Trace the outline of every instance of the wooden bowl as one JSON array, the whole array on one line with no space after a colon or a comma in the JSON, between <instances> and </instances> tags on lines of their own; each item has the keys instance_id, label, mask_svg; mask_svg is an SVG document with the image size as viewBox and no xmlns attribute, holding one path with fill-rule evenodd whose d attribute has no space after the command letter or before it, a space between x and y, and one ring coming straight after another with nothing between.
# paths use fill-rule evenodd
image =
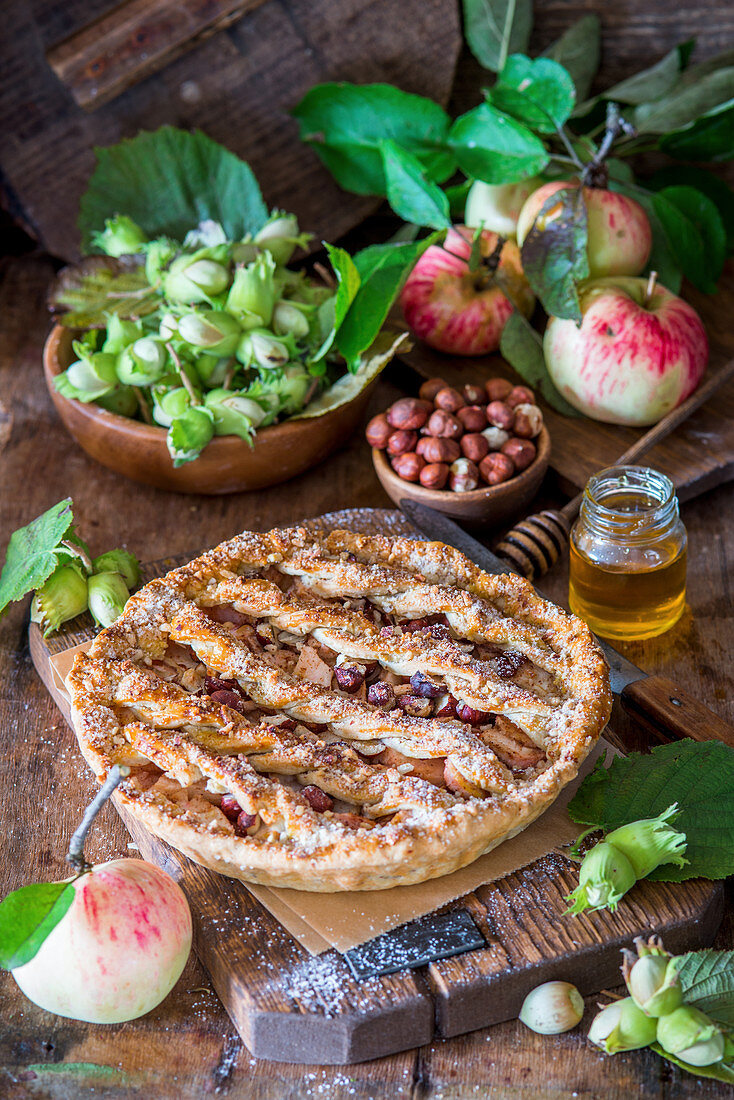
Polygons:
<instances>
[{"instance_id":1,"label":"wooden bowl","mask_svg":"<svg viewBox=\"0 0 734 1100\"><path fill-rule=\"evenodd\" d=\"M521 511L528 505L539 489L549 463L550 451L550 435L545 427L534 441L537 447L536 459L528 468L508 481L495 486L485 486L472 491L459 493L448 490L433 490L400 478L393 470L384 452L373 448L372 454L375 470L384 489L396 504L406 498L422 504L469 524L487 524L498 525Z\"/></svg>"},{"instance_id":2,"label":"wooden bowl","mask_svg":"<svg viewBox=\"0 0 734 1100\"><path fill-rule=\"evenodd\" d=\"M351 401L316 418L289 421L257 431L253 448L236 435L215 437L196 460L175 469L166 445L166 429L148 425L60 395L53 383L54 377L64 371L74 359L72 348L74 331L56 324L46 341L43 359L46 383L57 412L68 431L87 454L101 464L138 482L177 492L217 495L269 487L294 477L324 460L352 436L362 420L374 383L368 386Z\"/></svg>"}]
</instances>

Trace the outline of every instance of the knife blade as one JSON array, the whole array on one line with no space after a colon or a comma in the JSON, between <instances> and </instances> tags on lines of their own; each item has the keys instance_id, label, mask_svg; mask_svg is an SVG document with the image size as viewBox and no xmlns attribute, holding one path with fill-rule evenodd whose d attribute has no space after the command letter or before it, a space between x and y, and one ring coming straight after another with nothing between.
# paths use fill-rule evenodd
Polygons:
<instances>
[{"instance_id":1,"label":"knife blade","mask_svg":"<svg viewBox=\"0 0 734 1100\"><path fill-rule=\"evenodd\" d=\"M624 709L660 741L688 737L698 741L720 740L734 748L734 728L693 696L666 678L646 673L600 637L594 635L609 665L611 690L618 696ZM482 569L491 574L509 574L514 572L508 565L446 515L412 500L402 499L399 505L412 524L431 538L453 546Z\"/></svg>"}]
</instances>

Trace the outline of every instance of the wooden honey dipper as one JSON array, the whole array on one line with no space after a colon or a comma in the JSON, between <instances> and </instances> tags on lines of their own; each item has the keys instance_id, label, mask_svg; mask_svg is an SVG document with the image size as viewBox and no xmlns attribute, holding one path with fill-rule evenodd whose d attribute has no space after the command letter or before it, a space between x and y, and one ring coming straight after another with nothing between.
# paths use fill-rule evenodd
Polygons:
<instances>
[{"instance_id":1,"label":"wooden honey dipper","mask_svg":"<svg viewBox=\"0 0 734 1100\"><path fill-rule=\"evenodd\" d=\"M583 490L559 510L551 509L529 516L513 527L495 549L496 553L521 575L531 580L546 573L555 563L568 545L571 525L579 510L584 494ZM614 465L633 464L684 421L688 416L706 402L734 373L734 358L716 372L685 401L669 413L643 435L618 458Z\"/></svg>"}]
</instances>

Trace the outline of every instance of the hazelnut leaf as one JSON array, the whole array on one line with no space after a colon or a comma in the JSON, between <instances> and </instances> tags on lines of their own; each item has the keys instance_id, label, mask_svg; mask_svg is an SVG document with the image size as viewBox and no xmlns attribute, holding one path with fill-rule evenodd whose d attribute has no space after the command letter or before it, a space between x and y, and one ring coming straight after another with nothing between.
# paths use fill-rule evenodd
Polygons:
<instances>
[{"instance_id":1,"label":"hazelnut leaf","mask_svg":"<svg viewBox=\"0 0 734 1100\"><path fill-rule=\"evenodd\" d=\"M26 526L17 530L12 534L7 548L5 564L0 575L0 615L9 603L22 599L26 594L39 588L46 582L59 564L61 554L68 558L68 554L60 544L69 533L73 523L72 498L66 498L53 506Z\"/></svg>"},{"instance_id":2,"label":"hazelnut leaf","mask_svg":"<svg viewBox=\"0 0 734 1100\"><path fill-rule=\"evenodd\" d=\"M57 925L73 903L75 891L72 882L29 884L7 895L0 905L0 967L11 970L28 962L34 957L49 934Z\"/></svg>"}]
</instances>

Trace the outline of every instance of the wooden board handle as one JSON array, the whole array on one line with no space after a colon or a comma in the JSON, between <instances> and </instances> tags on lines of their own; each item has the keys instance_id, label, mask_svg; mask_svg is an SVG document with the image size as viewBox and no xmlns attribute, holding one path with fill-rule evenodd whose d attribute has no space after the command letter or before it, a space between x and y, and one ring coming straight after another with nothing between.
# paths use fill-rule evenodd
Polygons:
<instances>
[{"instance_id":1,"label":"wooden board handle","mask_svg":"<svg viewBox=\"0 0 734 1100\"><path fill-rule=\"evenodd\" d=\"M625 686L620 698L624 707L633 717L659 739L667 741L672 739L687 737L698 741L719 740L734 748L734 727L671 681L662 677L650 676Z\"/></svg>"}]
</instances>

